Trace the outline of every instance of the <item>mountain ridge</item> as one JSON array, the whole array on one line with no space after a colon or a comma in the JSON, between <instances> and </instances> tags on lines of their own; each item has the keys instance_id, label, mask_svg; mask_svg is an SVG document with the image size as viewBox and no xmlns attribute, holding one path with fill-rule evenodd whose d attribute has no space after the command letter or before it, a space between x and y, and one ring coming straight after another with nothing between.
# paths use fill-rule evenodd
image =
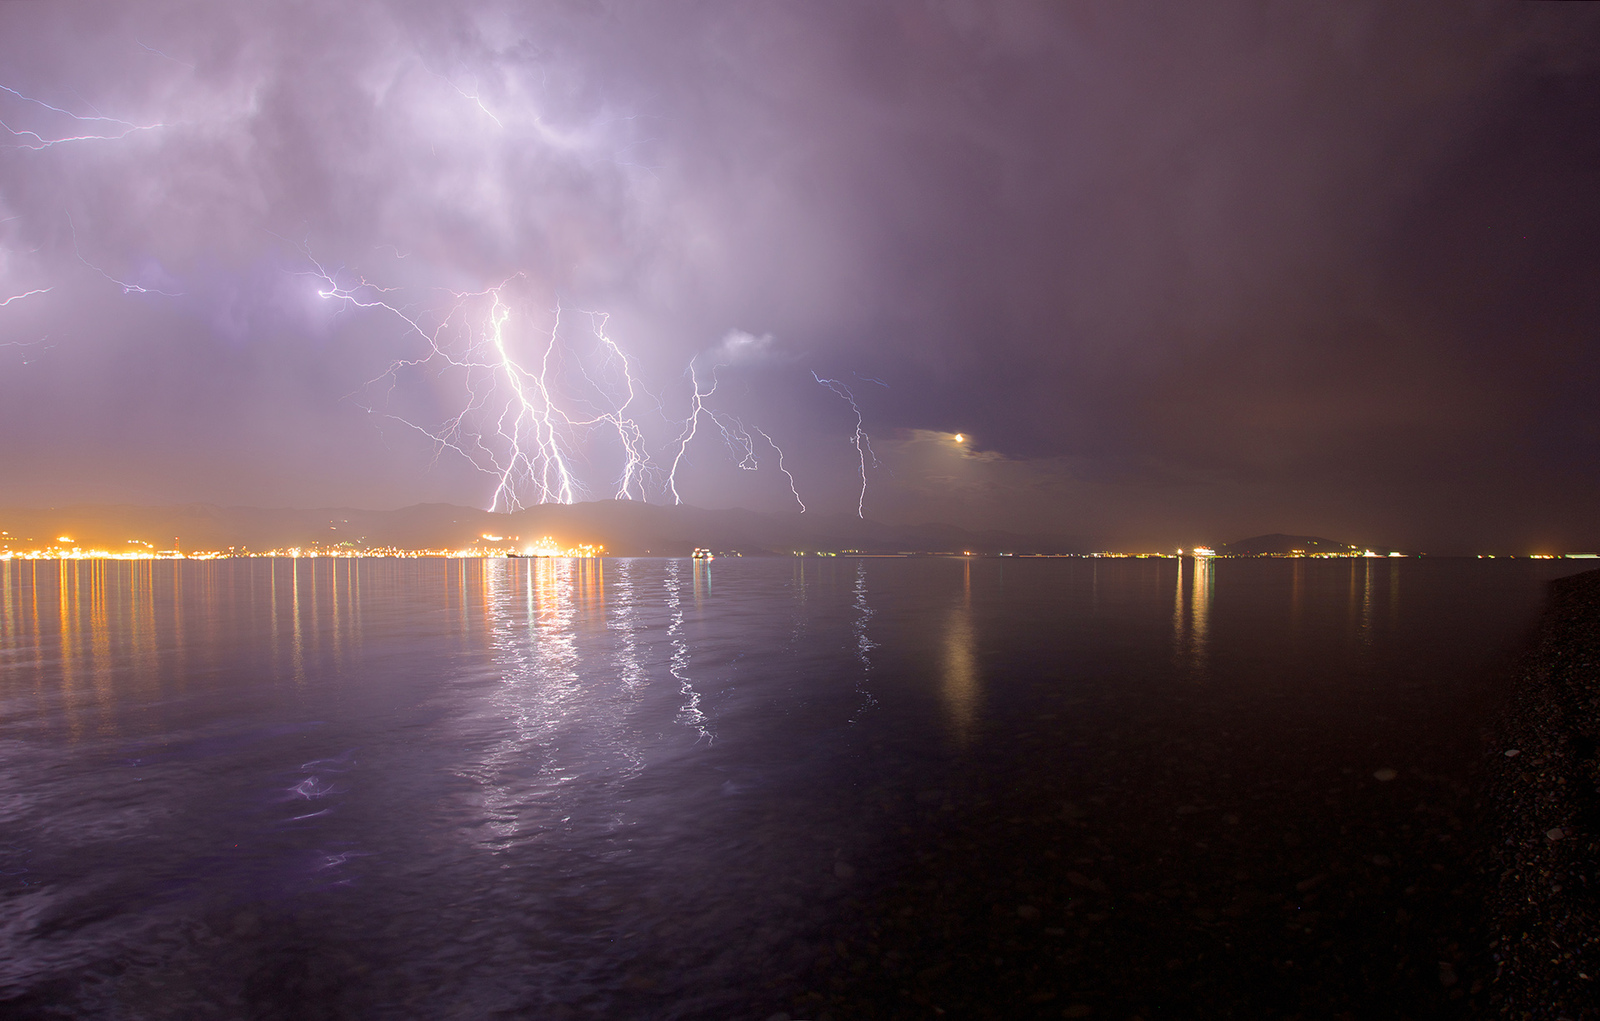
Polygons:
<instances>
[{"instance_id":1,"label":"mountain ridge","mask_svg":"<svg viewBox=\"0 0 1600 1021\"><path fill-rule=\"evenodd\" d=\"M750 554L785 554L799 551L1045 553L1084 552L1082 541L993 530L976 531L945 524L894 525L842 515L776 514L738 509L711 510L684 505L667 506L630 501L598 501L574 504L543 504L513 512L492 512L446 504L417 504L389 511L331 507L305 509L236 507L202 504L163 506L87 504L52 508L0 508L0 548L24 549L59 544L63 536L79 547L118 551L137 545L153 549L211 550L246 549L253 551L313 546L350 548L459 549L475 546L527 546L547 535L563 545L598 543L611 555L683 555L698 547Z\"/></svg>"},{"instance_id":2,"label":"mountain ridge","mask_svg":"<svg viewBox=\"0 0 1600 1021\"><path fill-rule=\"evenodd\" d=\"M1217 547L1216 552L1227 555L1248 556L1306 554L1345 554L1367 550L1385 554L1399 551L1387 546L1358 545L1315 536L1269 533L1242 539Z\"/></svg>"}]
</instances>

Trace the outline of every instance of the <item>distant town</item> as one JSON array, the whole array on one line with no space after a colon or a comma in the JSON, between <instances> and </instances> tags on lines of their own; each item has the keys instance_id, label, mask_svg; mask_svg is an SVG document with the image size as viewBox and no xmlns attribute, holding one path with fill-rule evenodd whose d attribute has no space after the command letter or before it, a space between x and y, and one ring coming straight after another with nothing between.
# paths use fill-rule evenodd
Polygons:
<instances>
[{"instance_id":1,"label":"distant town","mask_svg":"<svg viewBox=\"0 0 1600 1021\"><path fill-rule=\"evenodd\" d=\"M334 545L315 544L260 550L232 546L222 549L202 550L162 549L140 540L128 540L125 549L84 547L65 535L43 545L27 545L27 541L0 532L0 560L213 560L255 558L378 558L401 559L434 558L457 559L588 558L611 556L604 545L591 543L563 545L548 536L528 545L485 534L482 543L459 548L404 549L392 546L359 546L347 542ZM1080 553L992 552L973 550L921 550L888 552L851 549L785 551L793 557L928 557L1050 559L1155 559L1200 558L1389 559L1427 556L1423 554L1349 547L1340 549L1297 549L1257 552L1200 546L1162 551L1100 551ZM1600 552L1479 554L1478 559L1600 559ZM680 555L703 559L746 556L746 551L696 547L693 553L663 552L665 556ZM749 555L764 556L786 555L761 549Z\"/></svg>"},{"instance_id":2,"label":"distant town","mask_svg":"<svg viewBox=\"0 0 1600 1021\"><path fill-rule=\"evenodd\" d=\"M943 524L888 524L850 515L782 514L650 505L622 500L570 505L542 505L506 515L444 504L417 505L392 511L329 508L310 510L228 508L206 505L155 507L97 505L42 509L0 508L0 560L208 560L257 557L294 558L352 558L691 557L697 549L710 556L895 557L1238 558L1401 558L1427 555L1595 559L1597 553L1545 548L1417 549L1276 532L1225 543L1206 544L1202 533L1183 543L1117 546L1089 537L970 530Z\"/></svg>"}]
</instances>

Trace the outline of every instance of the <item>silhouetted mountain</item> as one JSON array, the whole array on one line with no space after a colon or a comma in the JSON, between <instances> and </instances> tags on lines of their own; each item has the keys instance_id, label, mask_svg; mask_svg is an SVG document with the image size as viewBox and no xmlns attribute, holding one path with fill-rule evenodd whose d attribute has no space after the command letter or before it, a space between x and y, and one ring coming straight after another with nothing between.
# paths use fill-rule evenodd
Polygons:
<instances>
[{"instance_id":1,"label":"silhouetted mountain","mask_svg":"<svg viewBox=\"0 0 1600 1021\"><path fill-rule=\"evenodd\" d=\"M547 504L505 515L445 504L423 504L392 511L370 511L344 508L298 509L222 508L210 504L161 507L94 505L44 509L0 509L0 544L22 549L52 544L62 535L84 548L125 549L137 541L155 549L222 550L235 547L259 551L315 544L356 548L395 547L406 549L463 548L475 545L526 545L546 535L563 544L600 543L613 555L684 555L696 547L749 554L773 554L809 551L1043 553L1080 552L1084 545L1070 540L993 531L975 532L943 524L896 526L842 515L780 514L651 505L627 501L603 501L568 505Z\"/></svg>"}]
</instances>

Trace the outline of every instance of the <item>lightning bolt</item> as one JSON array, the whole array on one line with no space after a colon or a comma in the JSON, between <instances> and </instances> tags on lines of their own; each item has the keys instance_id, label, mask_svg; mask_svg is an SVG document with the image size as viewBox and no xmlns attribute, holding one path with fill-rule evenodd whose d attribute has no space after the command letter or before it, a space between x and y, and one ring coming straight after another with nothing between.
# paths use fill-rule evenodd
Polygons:
<instances>
[{"instance_id":1,"label":"lightning bolt","mask_svg":"<svg viewBox=\"0 0 1600 1021\"><path fill-rule=\"evenodd\" d=\"M852 440L858 455L860 466L861 488L858 503L858 517L864 518L864 502L867 489L868 478L867 473L869 455L874 469L878 467L879 463L871 447L870 438L864 429L864 420L855 396L848 386L837 380L821 378L814 370L812 376L818 383L846 401L850 406L856 417L856 425ZM869 380L880 385L888 386L877 380Z\"/></svg>"},{"instance_id":2,"label":"lightning bolt","mask_svg":"<svg viewBox=\"0 0 1600 1021\"><path fill-rule=\"evenodd\" d=\"M504 130L504 124L485 104L474 81L473 92L468 93L453 81L442 75L438 75L455 91L463 98L473 103L486 116L495 123L496 127Z\"/></svg>"},{"instance_id":3,"label":"lightning bolt","mask_svg":"<svg viewBox=\"0 0 1600 1021\"><path fill-rule=\"evenodd\" d=\"M534 383L540 395L538 420L544 439L541 448L546 466L552 466L563 475L563 486L554 490L556 499L570 503L578 489L556 437L571 430L581 434L595 428L613 433L624 462L613 493L614 500L648 499L647 483L658 472L649 455L641 425L628 413L641 394L650 394L639 381L625 352L604 330L610 315L597 312L579 313L589 317L594 353L598 353L600 380L584 365L582 358L560 348L559 332L562 309L555 309L555 321ZM576 377L585 384L586 394L581 398L562 394L560 369L570 357ZM573 405L588 405L588 412L562 406L562 396ZM510 364L510 353L503 353L503 363Z\"/></svg>"},{"instance_id":4,"label":"lightning bolt","mask_svg":"<svg viewBox=\"0 0 1600 1021\"><path fill-rule=\"evenodd\" d=\"M589 430L610 428L624 459L613 498L632 500L635 487L641 500L647 499L646 480L655 471L646 448L642 428L628 413L642 388L621 348L605 333L606 313L590 313L591 331L601 356L600 368L620 377L620 394L612 397L604 380L596 380L582 364L582 358L574 358L577 376L588 385L588 399L580 402L562 393L560 369L566 358L560 340L561 308L555 309L553 325L541 359L539 373L529 375L529 392L518 377L521 372L497 328L496 347L500 364L515 393L519 416L525 414L533 423L538 446L537 462L543 475L539 488L541 503L550 500L569 504L580 498L582 489L570 465L570 455L563 448L563 437L586 434ZM517 497L506 475L496 498L504 497L509 508ZM520 438L515 428L508 434L503 428L500 435L520 454ZM571 402L591 404L588 413L563 406L562 397ZM596 410L592 397L599 395L601 406ZM538 400L530 400L527 393L536 391Z\"/></svg>"},{"instance_id":5,"label":"lightning bolt","mask_svg":"<svg viewBox=\"0 0 1600 1021\"><path fill-rule=\"evenodd\" d=\"M743 425L734 415L714 413L710 416L717 425L730 454L737 459L737 467L746 471L757 471L760 465L755 456L755 445L753 439Z\"/></svg>"},{"instance_id":6,"label":"lightning bolt","mask_svg":"<svg viewBox=\"0 0 1600 1021\"><path fill-rule=\"evenodd\" d=\"M318 296L337 307L336 316L361 312L391 317L404 326L409 357L399 357L352 396L367 412L426 436L436 461L448 451L494 479L489 510L514 511L535 503L572 503L589 496L583 480L596 477L591 462L598 455L620 466L600 490L617 499L683 501L677 477L692 444L713 425L739 470L757 472L769 446L802 514L807 510L782 449L770 434L713 405L720 366L703 355L690 360L687 417L680 419L641 380L637 363L608 335L606 314L558 307L550 311L549 330L530 329L519 304L521 272L479 291L387 287L313 258L307 246L300 247ZM104 115L89 102L75 101L80 113L0 83L0 149L38 151L72 143L111 142L172 126ZM493 110L477 77L448 77L423 67L503 131L531 136L556 149L573 152L590 144L587 132L563 128L509 103ZM183 296L156 286L170 279L159 266L120 277L82 252L83 241L100 258L90 230L80 240L70 212L66 217L76 260L128 295ZM405 408L398 392L411 373L425 373L459 386L459 397L442 411L443 420ZM863 485L857 513L864 513L866 457L872 452L857 409L857 448L861 453ZM32 343L8 342L0 346L21 348L25 363L50 346L47 338ZM0 308L58 289L47 285L0 298ZM194 66L135 38L141 51L191 70ZM644 424L652 404L661 417ZM853 404L848 388L830 381ZM588 316L588 334L579 324Z\"/></svg>"},{"instance_id":7,"label":"lightning bolt","mask_svg":"<svg viewBox=\"0 0 1600 1021\"><path fill-rule=\"evenodd\" d=\"M497 433L510 449L510 457L501 471L499 485L490 504L490 511L498 510L503 500L507 510L518 508L515 480L519 470L530 478L538 470L540 502L549 502L553 492L555 502L570 503L575 501L573 476L561 454L552 417L548 378L551 354L556 346L560 323L558 310L541 364L541 372L534 377L519 365L506 347L504 326L509 317L509 309L501 302L498 290L493 292L494 306L491 314L492 342L499 368L513 393L513 399L506 402L497 424ZM532 424L537 453L531 457L522 450L523 422ZM539 394L540 402L530 401L530 387ZM508 414L511 418L510 432L506 427Z\"/></svg>"},{"instance_id":8,"label":"lightning bolt","mask_svg":"<svg viewBox=\"0 0 1600 1021\"><path fill-rule=\"evenodd\" d=\"M635 420L624 416L633 403L642 385L636 383L632 368L624 352L604 331L609 315L592 313L593 332L608 353L608 364L620 364L620 375L626 387L627 398L616 408L615 413L601 416L602 420L611 424L617 432L618 440L626 455L624 468L615 497L619 499L632 499L631 487L638 485L640 501L646 500L645 480L655 469L648 455L642 430Z\"/></svg>"},{"instance_id":9,"label":"lightning bolt","mask_svg":"<svg viewBox=\"0 0 1600 1021\"><path fill-rule=\"evenodd\" d=\"M36 341L26 342L17 341L0 343L0 348L12 347L21 349L23 353L22 360L22 365L28 365L37 360L39 354L52 349L53 345L49 344L49 337L45 336ZM43 345L38 354L29 355L29 349L38 347Z\"/></svg>"},{"instance_id":10,"label":"lightning bolt","mask_svg":"<svg viewBox=\"0 0 1600 1021\"><path fill-rule=\"evenodd\" d=\"M434 429L419 425L400 415L385 413L384 417L424 434L433 443L436 456L448 448L481 470L497 476L494 506L498 505L522 464L521 447L513 440L509 458L502 459L470 433L465 421L483 406L485 400L474 388L474 374L510 367L519 386L523 377L504 350L503 327L508 314L499 300L498 287L478 292L449 292L454 303L431 330L420 321L418 313L383 298L394 289L379 287L361 278L352 286L341 285L335 274L308 253L304 253L314 270L307 274L319 279L324 285L317 290L319 297L359 309L380 309L399 319L427 345L427 352L420 357L394 360L381 375L367 382L368 389L387 379L386 393L392 393L400 373L408 369L433 367L438 363L465 373L468 399L461 412ZM474 357L471 344L460 356L448 349L448 330L472 300L489 297L492 303L488 319L493 343L501 353L500 365ZM505 411L499 417L499 432L504 435ZM371 403L361 405L371 414L377 410ZM502 282L501 287L508 285L514 277Z\"/></svg>"},{"instance_id":11,"label":"lightning bolt","mask_svg":"<svg viewBox=\"0 0 1600 1021\"><path fill-rule=\"evenodd\" d=\"M196 71L195 65L180 60L160 50L150 46L138 39L134 39L135 44L149 53L159 56L191 71Z\"/></svg>"},{"instance_id":12,"label":"lightning bolt","mask_svg":"<svg viewBox=\"0 0 1600 1021\"><path fill-rule=\"evenodd\" d=\"M806 508L800 496L793 476L784 465L784 454L782 450L767 433L758 427L754 427L773 449L777 454L779 471L783 473L788 480L790 487L801 513L805 513Z\"/></svg>"},{"instance_id":13,"label":"lightning bolt","mask_svg":"<svg viewBox=\"0 0 1600 1021\"><path fill-rule=\"evenodd\" d=\"M162 123L140 124L116 118L96 115L83 116L26 95L8 86L0 85L0 90L26 103L34 104L47 110L64 116L79 124L105 126L105 132L48 137L30 129L14 127L4 119L0 119L0 127L19 141L6 147L37 151L72 142L118 140L137 132L154 130L166 126Z\"/></svg>"},{"instance_id":14,"label":"lightning bolt","mask_svg":"<svg viewBox=\"0 0 1600 1021\"><path fill-rule=\"evenodd\" d=\"M29 107L68 119L74 124L86 127L81 132L49 133L17 125L12 119L0 118L0 130L14 140L9 144L0 143L0 148L38 151L73 142L117 141L137 132L150 131L167 126L162 123L142 124L97 113L82 115L26 94L8 85L0 84L0 100L9 97ZM80 262L120 288L124 294L154 293L176 298L180 295L116 278L84 257L79 246L75 226L69 213L68 221L75 253ZM0 299L1 308L21 299L51 292L54 287L40 287ZM12 342L3 346L27 349L43 344L48 351L47 337L39 341L27 343ZM3 222L19 219L20 215L6 218Z\"/></svg>"},{"instance_id":15,"label":"lightning bolt","mask_svg":"<svg viewBox=\"0 0 1600 1021\"><path fill-rule=\"evenodd\" d=\"M434 428L388 412L384 416L428 436L438 454L450 449L496 479L490 511L515 511L531 503L573 503L588 496L575 462L596 430L613 434L622 462L612 495L617 499L648 499L649 484L658 472L647 451L643 429L630 410L647 393L623 350L605 333L606 314L589 312L591 343L585 352L564 339L564 309L553 309L551 330L530 358L520 357L509 329L514 313L503 293L521 274L479 292L448 292L453 303L435 325L427 325L427 315L388 298L390 292L361 278L355 285L343 285L334 272L308 255L312 276L323 282L318 295L361 309L381 309L398 318L427 345L420 357L397 360L366 386L393 392L402 371L421 368L459 373L467 396L461 411ZM474 307L489 306L478 327L472 325Z\"/></svg>"},{"instance_id":16,"label":"lightning bolt","mask_svg":"<svg viewBox=\"0 0 1600 1021\"><path fill-rule=\"evenodd\" d=\"M667 484L675 505L682 503L676 484L676 473L686 454L689 445L696 437L702 415L716 425L727 449L741 470L758 471L760 466L750 429L762 436L777 454L779 469L786 478L802 513L806 510L793 476L784 465L782 451L766 432L757 427L747 428L735 415L707 408L706 399L714 394L718 385L717 372L721 365L714 365L710 371L710 386L702 391L696 359L692 359L688 371L691 383L690 409L675 444L677 449L667 474Z\"/></svg>"},{"instance_id":17,"label":"lightning bolt","mask_svg":"<svg viewBox=\"0 0 1600 1021\"><path fill-rule=\"evenodd\" d=\"M28 297L50 292L54 287L44 287L17 294L0 301L0 307L4 307L15 301Z\"/></svg>"},{"instance_id":18,"label":"lightning bolt","mask_svg":"<svg viewBox=\"0 0 1600 1021\"><path fill-rule=\"evenodd\" d=\"M135 293L144 294L151 293L158 294L168 297L182 297L181 292L168 292L153 288L149 288L114 277L100 267L88 261L83 255L78 245L75 226L69 213L67 218L75 252L80 262L120 288L125 295Z\"/></svg>"},{"instance_id":19,"label":"lightning bolt","mask_svg":"<svg viewBox=\"0 0 1600 1021\"><path fill-rule=\"evenodd\" d=\"M682 504L682 500L676 486L676 473L683 459L689 444L695 437L698 427L699 419L704 409L704 399L713 394L716 388L716 368L711 369L712 382L709 390L701 391L695 360L691 359L688 371L691 383L690 413L685 422L684 428L677 441L677 450L668 473L668 486L672 496L674 505Z\"/></svg>"}]
</instances>

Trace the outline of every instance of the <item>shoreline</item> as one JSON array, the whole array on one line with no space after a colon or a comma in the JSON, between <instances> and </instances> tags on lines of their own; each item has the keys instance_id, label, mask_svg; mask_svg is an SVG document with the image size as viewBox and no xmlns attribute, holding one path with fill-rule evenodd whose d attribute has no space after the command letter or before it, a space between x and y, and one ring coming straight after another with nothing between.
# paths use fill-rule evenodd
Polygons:
<instances>
[{"instance_id":1,"label":"shoreline","mask_svg":"<svg viewBox=\"0 0 1600 1021\"><path fill-rule=\"evenodd\" d=\"M1050 780L1013 773L917 827L907 854L919 863L861 901L827 935L839 959L802 979L814 992L790 999L793 1017L909 1018L937 1014L993 1018L1216 1016L1251 1017L1600 1019L1600 796L1595 793L1600 773L1600 570L1550 581L1543 609L1485 687L1458 768L1440 773L1336 768L1263 786L1278 828L1292 831L1277 841L1269 828L1246 837L1231 817L1197 804L1167 836L1147 810L1152 787L1083 776L1141 818L1107 810L1117 801L1092 796L1054 820L1040 810L1069 792ZM1051 927L1036 916L1058 916L1065 907L1068 922ZM1183 830L1211 828L1199 845Z\"/></svg>"},{"instance_id":2,"label":"shoreline","mask_svg":"<svg viewBox=\"0 0 1600 1021\"><path fill-rule=\"evenodd\" d=\"M1549 600L1525 655L1488 750L1486 797L1498 827L1488 835L1484 866L1491 957L1496 969L1490 1000L1503 1016L1519 1019L1600 1018L1600 909L1600 760L1595 753L1600 742L1600 571L1590 571L1549 582Z\"/></svg>"}]
</instances>

